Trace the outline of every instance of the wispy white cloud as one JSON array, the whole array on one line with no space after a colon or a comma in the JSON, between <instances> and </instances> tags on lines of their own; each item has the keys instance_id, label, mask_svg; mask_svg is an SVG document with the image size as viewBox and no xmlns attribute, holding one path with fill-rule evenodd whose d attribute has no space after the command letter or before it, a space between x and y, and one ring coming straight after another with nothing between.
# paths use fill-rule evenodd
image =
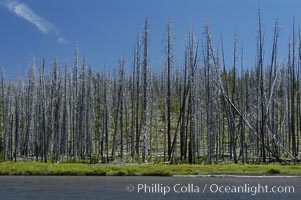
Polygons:
<instances>
[{"instance_id":1,"label":"wispy white cloud","mask_svg":"<svg viewBox=\"0 0 301 200\"><path fill-rule=\"evenodd\" d=\"M58 42L61 43L66 43L66 39L59 34L58 31L55 26L40 16L25 4L17 1L15 0L0 0L0 5L4 6L5 7L10 11L29 22L36 26L38 30L45 34L55 34L56 37L58 37Z\"/></svg>"},{"instance_id":2,"label":"wispy white cloud","mask_svg":"<svg viewBox=\"0 0 301 200\"><path fill-rule=\"evenodd\" d=\"M58 43L65 44L67 43L67 40L63 37L59 37L57 41Z\"/></svg>"}]
</instances>

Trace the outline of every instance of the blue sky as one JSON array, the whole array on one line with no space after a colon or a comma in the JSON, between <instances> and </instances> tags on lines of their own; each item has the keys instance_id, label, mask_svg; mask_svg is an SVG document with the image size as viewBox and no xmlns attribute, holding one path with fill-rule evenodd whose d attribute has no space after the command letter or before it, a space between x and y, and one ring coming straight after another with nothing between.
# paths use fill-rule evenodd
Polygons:
<instances>
[{"instance_id":1,"label":"blue sky","mask_svg":"<svg viewBox=\"0 0 301 200\"><path fill-rule=\"evenodd\" d=\"M125 55L129 67L132 62L133 49L138 32L143 31L144 20L148 17L150 30L150 57L151 65L155 67L161 67L164 60L164 41L165 25L169 19L172 23L175 40L176 63L181 65L185 43L189 29L193 27L196 34L196 39L202 39L205 22L209 23L216 48L220 47L220 36L223 36L227 66L232 66L232 52L234 31L239 35L239 46L244 46L244 56L246 65L252 65L255 61L256 47L257 13L258 4L260 4L264 27L266 48L265 55L268 59L270 53L269 49L271 45L273 28L276 17L278 17L282 28L280 35L279 58L285 60L287 52L287 46L292 29L293 20L295 16L296 27L299 28L301 17L301 1L297 0L261 0L257 1L253 0L148 0L91 0L87 1L81 0L0 0L0 66L5 68L8 74L22 73L30 65L33 55L38 63L45 56L48 68L56 56L62 65L66 63L72 66L73 60L73 50L76 43L78 43L81 55L85 55L87 62L97 69L101 69L105 63L111 67L118 65L118 58Z\"/></svg>"}]
</instances>

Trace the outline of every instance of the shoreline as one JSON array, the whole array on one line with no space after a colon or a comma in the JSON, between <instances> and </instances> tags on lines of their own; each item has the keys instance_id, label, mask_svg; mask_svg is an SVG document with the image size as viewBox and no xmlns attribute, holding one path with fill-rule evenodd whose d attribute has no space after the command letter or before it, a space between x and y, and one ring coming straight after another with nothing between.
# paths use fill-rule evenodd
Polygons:
<instances>
[{"instance_id":1,"label":"shoreline","mask_svg":"<svg viewBox=\"0 0 301 200\"><path fill-rule=\"evenodd\" d=\"M273 176L282 177L286 176L295 177L301 177L301 165L258 164L227 164L199 165L190 165L186 164L176 165L150 164L119 164L121 163L113 164L96 164L74 163L51 163L29 162L4 162L0 164L0 175L16 175L39 176L47 175L48 176L155 176L178 177L236 177L249 176L247 177L260 176L269 177Z\"/></svg>"}]
</instances>

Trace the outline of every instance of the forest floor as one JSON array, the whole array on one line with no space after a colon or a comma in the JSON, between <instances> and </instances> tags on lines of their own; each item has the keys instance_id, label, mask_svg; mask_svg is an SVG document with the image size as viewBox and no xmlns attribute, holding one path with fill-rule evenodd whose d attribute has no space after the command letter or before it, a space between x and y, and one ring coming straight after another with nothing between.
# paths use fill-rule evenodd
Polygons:
<instances>
[{"instance_id":1,"label":"forest floor","mask_svg":"<svg viewBox=\"0 0 301 200\"><path fill-rule=\"evenodd\" d=\"M301 165L261 164L224 164L202 165L190 165L186 164L176 165L150 164L120 164L116 165L100 164L70 163L54 163L26 162L4 162L0 164L0 175L38 175L87 176L163 176L186 175L296 175L301 176Z\"/></svg>"}]
</instances>

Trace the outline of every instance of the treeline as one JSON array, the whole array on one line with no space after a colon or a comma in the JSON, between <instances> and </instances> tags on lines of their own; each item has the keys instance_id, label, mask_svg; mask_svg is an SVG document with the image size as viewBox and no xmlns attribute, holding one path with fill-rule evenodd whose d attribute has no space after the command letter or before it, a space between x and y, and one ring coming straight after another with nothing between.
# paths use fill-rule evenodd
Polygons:
<instances>
[{"instance_id":1,"label":"treeline","mask_svg":"<svg viewBox=\"0 0 301 200\"><path fill-rule=\"evenodd\" d=\"M259 13L256 62L253 68L244 66L243 48L235 34L233 49L233 66L226 66L222 41L221 49L214 49L209 26L204 27L204 37L200 40L196 40L193 32L189 32L182 65L176 65L173 44L173 36L170 22L166 27L165 61L164 66L151 67L149 61L149 30L147 20L143 31L138 37L132 58L120 57L119 67L98 71L88 65L84 58L80 58L77 47L75 48L73 66L63 66L56 58L51 67L46 69L45 59L38 63L34 59L25 76L6 79L3 69L1 75L1 132L0 148L2 161L32 159L45 162L49 161L56 162L63 161L72 162L85 161L106 163L115 160L127 162L152 162L193 163L240 162L244 163L298 161L300 151L301 113L300 88L301 39L300 32L292 31L292 38L288 45L286 62L279 62L277 57L280 28L276 20L272 44L265 45L264 34Z\"/></svg>"}]
</instances>

